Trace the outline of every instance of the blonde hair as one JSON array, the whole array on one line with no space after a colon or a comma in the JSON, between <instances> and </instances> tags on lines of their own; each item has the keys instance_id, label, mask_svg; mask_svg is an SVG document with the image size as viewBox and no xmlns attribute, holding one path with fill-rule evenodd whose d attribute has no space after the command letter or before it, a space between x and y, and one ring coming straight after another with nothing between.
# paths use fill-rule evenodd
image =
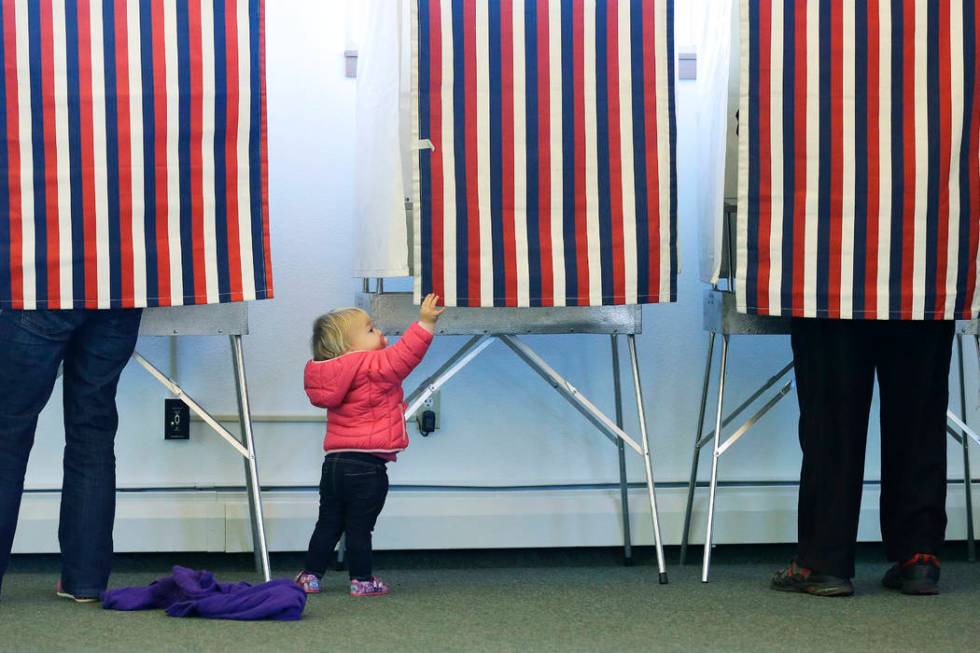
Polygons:
<instances>
[{"instance_id":1,"label":"blonde hair","mask_svg":"<svg viewBox=\"0 0 980 653\"><path fill-rule=\"evenodd\" d=\"M369 317L366 312L358 308L340 308L317 318L313 326L313 333L311 345L314 360L321 361L335 358L347 352L349 348L348 335L357 317Z\"/></svg>"}]
</instances>

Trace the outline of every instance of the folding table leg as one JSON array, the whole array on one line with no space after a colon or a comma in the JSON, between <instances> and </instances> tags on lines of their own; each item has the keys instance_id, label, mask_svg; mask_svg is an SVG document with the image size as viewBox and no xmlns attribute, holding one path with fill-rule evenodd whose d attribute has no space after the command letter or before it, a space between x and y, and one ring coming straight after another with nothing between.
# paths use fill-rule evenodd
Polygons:
<instances>
[{"instance_id":1,"label":"folding table leg","mask_svg":"<svg viewBox=\"0 0 980 653\"><path fill-rule=\"evenodd\" d=\"M271 572L261 498L261 491L257 468L254 441L242 342L240 335L232 335L230 338L234 370L243 444L248 451L248 455L245 459L246 480L250 512L253 547L257 571L261 572L266 581L271 580Z\"/></svg>"},{"instance_id":2,"label":"folding table leg","mask_svg":"<svg viewBox=\"0 0 980 653\"><path fill-rule=\"evenodd\" d=\"M729 335L723 335L719 377L718 399L717 403L715 429L714 433L711 464L711 478L709 488L709 502L704 549L702 573L702 582L707 583L709 576L713 537L713 526L716 495L718 480L718 470L720 439L724 406L724 397L729 347Z\"/></svg>"},{"instance_id":3,"label":"folding table leg","mask_svg":"<svg viewBox=\"0 0 980 653\"><path fill-rule=\"evenodd\" d=\"M628 345L636 398L638 417L641 434L641 441L647 489L651 512L653 532L659 571L659 584L668 584L668 579L660 529L656 498L648 431L646 421L635 338L634 334L628 334Z\"/></svg>"},{"instance_id":4,"label":"folding table leg","mask_svg":"<svg viewBox=\"0 0 980 653\"><path fill-rule=\"evenodd\" d=\"M516 336L498 334L498 338L583 415L604 435L614 442L622 442L644 457L646 482L651 511L661 584L667 583L667 578L656 503L652 466L636 348L634 335L628 335L628 342L641 434L640 442L635 441L585 397L571 384L546 363L542 358Z\"/></svg>"},{"instance_id":5,"label":"folding table leg","mask_svg":"<svg viewBox=\"0 0 980 653\"><path fill-rule=\"evenodd\" d=\"M961 440L966 511L967 541L967 556L970 563L976 560L974 525L973 520L972 489L972 481L970 468L969 445L970 439L964 435ZM960 417L963 422L967 422L966 388L965 383L965 365L963 341L963 336L957 336L958 370L960 409Z\"/></svg>"},{"instance_id":6,"label":"folding table leg","mask_svg":"<svg viewBox=\"0 0 980 653\"><path fill-rule=\"evenodd\" d=\"M628 489L628 481L625 452L625 445L621 439L617 439L617 443L620 480L620 490L622 517L624 565L629 566L633 564L632 553ZM611 334L612 369L614 384L616 423L621 430L624 424L618 340L617 334Z\"/></svg>"},{"instance_id":7,"label":"folding table leg","mask_svg":"<svg viewBox=\"0 0 980 653\"><path fill-rule=\"evenodd\" d=\"M685 565L689 541L694 495L696 488L697 476L701 446L700 441L702 437L710 380L710 375L716 335L713 331L709 335L707 353L700 404L697 432L695 438L686 504L679 563Z\"/></svg>"}]
</instances>

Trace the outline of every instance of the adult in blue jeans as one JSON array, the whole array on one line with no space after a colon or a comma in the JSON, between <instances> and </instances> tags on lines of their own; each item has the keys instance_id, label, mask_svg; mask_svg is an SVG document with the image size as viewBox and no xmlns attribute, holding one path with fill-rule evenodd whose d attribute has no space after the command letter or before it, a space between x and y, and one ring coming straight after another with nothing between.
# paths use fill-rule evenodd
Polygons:
<instances>
[{"instance_id":1,"label":"adult in blue jeans","mask_svg":"<svg viewBox=\"0 0 980 653\"><path fill-rule=\"evenodd\" d=\"M62 567L57 593L79 601L95 601L108 585L113 547L112 536L115 508L115 465L114 442L118 424L116 393L120 376L136 345L141 315L141 309L104 310L22 311L0 309L0 590L9 561L24 486L25 474L39 415L49 399L58 375L59 365L63 363L63 405L66 443L59 531Z\"/></svg>"}]
</instances>

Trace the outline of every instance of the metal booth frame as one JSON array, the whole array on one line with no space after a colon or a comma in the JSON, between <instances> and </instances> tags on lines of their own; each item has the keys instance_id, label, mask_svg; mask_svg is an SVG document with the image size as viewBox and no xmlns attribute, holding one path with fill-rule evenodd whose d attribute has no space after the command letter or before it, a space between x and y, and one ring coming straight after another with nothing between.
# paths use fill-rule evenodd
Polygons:
<instances>
[{"instance_id":1,"label":"metal booth frame","mask_svg":"<svg viewBox=\"0 0 980 653\"><path fill-rule=\"evenodd\" d=\"M643 458L646 490L654 536L660 585L668 582L656 497L650 442L640 376L635 335L642 332L641 306L626 306L531 308L451 308L439 319L437 335L469 336L468 340L435 371L407 396L406 420L410 420L432 394L436 392L496 341L503 344L545 381L617 447L619 457L620 491L625 564L630 564L632 559L626 455L627 446ZM572 333L610 336L615 400L615 419L611 419L535 352L520 336L536 334L568 334ZM365 278L362 291L357 296L355 304L369 313L386 333L397 335L418 318L411 292L385 292L382 278L376 280L373 291ZM640 438L634 438L624 431L619 342L620 335L626 337L628 354L639 423Z\"/></svg>"},{"instance_id":2,"label":"metal booth frame","mask_svg":"<svg viewBox=\"0 0 980 653\"><path fill-rule=\"evenodd\" d=\"M138 352L134 352L133 359L182 402L243 458L250 515L252 541L256 568L266 581L272 580L258 473L242 338L249 333L247 305L237 303L167 308L144 309L139 335L153 337L206 336L221 336L229 338L238 407L238 416L241 429L241 438L237 437L221 425L219 421L170 378Z\"/></svg>"}]
</instances>

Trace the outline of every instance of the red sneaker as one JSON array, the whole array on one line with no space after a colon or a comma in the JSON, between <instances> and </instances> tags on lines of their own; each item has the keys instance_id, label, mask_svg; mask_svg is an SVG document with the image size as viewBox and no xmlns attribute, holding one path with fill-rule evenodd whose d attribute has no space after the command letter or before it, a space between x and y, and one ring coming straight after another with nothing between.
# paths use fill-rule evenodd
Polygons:
<instances>
[{"instance_id":1,"label":"red sneaker","mask_svg":"<svg viewBox=\"0 0 980 653\"><path fill-rule=\"evenodd\" d=\"M935 555L918 553L908 560L894 565L887 571L882 580L882 584L887 588L898 590L907 595L935 595L939 593L938 584L940 577L940 561Z\"/></svg>"}]
</instances>

